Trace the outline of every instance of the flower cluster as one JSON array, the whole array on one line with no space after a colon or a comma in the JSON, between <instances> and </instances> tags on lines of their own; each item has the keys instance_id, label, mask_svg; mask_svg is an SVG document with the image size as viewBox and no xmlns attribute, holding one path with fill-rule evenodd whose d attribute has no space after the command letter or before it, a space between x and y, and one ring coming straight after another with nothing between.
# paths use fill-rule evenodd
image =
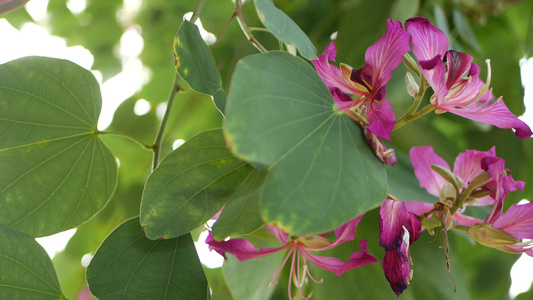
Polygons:
<instances>
[{"instance_id":1,"label":"flower cluster","mask_svg":"<svg viewBox=\"0 0 533 300\"><path fill-rule=\"evenodd\" d=\"M328 62L335 61L336 53L335 45L333 41L317 59L312 61L318 73L330 91L339 109L344 111L375 136L390 141L391 133L396 128L431 111L438 113L449 112L476 121L503 128L514 128L517 138L528 138L533 134L530 128L509 111L501 97L495 100L490 87L490 63L486 83L479 78L480 68L469 54L448 49L449 44L445 34L422 16L406 20L405 31L399 21L388 20L387 32L373 45L368 48L365 54L365 64L360 70L341 63L338 68ZM412 50L418 61L417 66L410 65L420 77L421 83L420 89L424 90L427 82L434 92L430 100L431 104L417 114L409 113L397 122L390 101L386 98L386 84L390 80L392 72L400 63L410 49L409 42L412 42ZM391 154L382 159L382 152L392 150L375 147L367 135L367 139L382 162L394 165L397 159L390 159ZM418 98L413 107L416 110L424 93L415 90L409 93Z\"/></svg>"},{"instance_id":2,"label":"flower cluster","mask_svg":"<svg viewBox=\"0 0 533 300\"><path fill-rule=\"evenodd\" d=\"M394 129L431 111L438 113L450 112L459 116L502 128L514 129L518 139L532 136L531 129L510 112L501 98L495 99L489 86L491 73L489 62L486 82L479 78L480 68L469 54L450 50L445 34L424 18L419 17L406 20L405 29L399 21L388 20L386 33L365 52L365 65L359 69L343 64L338 67L329 64L336 59L336 49L333 41L313 63L339 108L362 126L367 141L383 163L395 165L396 158L392 149L387 149L380 139L390 140ZM409 156L421 187L439 199L435 204L413 201L402 202L391 195L381 204L379 214L380 244L385 253L382 263L384 274L397 297L405 290L412 276L410 247L419 237L424 227L431 233L439 226L444 233L452 229L462 230L481 244L507 252L533 254L533 243L522 239L533 239L533 202L522 205L515 204L503 213L504 202L510 192L524 188L524 182L514 180L503 159L497 157L495 147L487 151L468 150L458 155L452 170L447 162L436 154L431 146L412 147ZM307 300L312 294L305 296L302 287L305 278L320 283L310 274L308 261L318 267L332 272L338 276L348 271L377 261L366 249L367 241L360 241L360 251L354 252L346 262L336 257L319 256L311 253L332 249L343 243L354 241L356 229L363 216L359 216L334 230L334 240L331 233L316 235L292 235L272 226L266 227L282 245L277 248L257 248L246 239L232 239L217 242L210 233L206 241L209 247L222 255L233 254L240 262L282 251L287 251L284 261L275 273L271 284L275 283L285 264L290 260L289 299L294 298L290 287L296 286L299 297ZM415 99L413 106L400 120L396 120L391 103L386 97L386 85L393 73L403 60L419 78L420 86L408 75L408 91ZM485 221L465 214L467 206L493 206ZM416 112L425 91L430 86L434 92L427 107ZM407 54L411 49L417 63Z\"/></svg>"}]
</instances>

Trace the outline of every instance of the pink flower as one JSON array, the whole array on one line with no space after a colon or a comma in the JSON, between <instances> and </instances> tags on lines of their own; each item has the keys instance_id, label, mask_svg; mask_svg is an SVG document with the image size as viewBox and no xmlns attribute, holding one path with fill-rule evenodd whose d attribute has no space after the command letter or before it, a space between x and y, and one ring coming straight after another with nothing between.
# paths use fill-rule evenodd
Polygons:
<instances>
[{"instance_id":1,"label":"pink flower","mask_svg":"<svg viewBox=\"0 0 533 300\"><path fill-rule=\"evenodd\" d=\"M437 28L425 18L421 17L408 19L405 25L407 32L411 35L413 51L418 60L420 70L434 90L434 94L430 101L437 108L436 113L449 112L473 120L502 128L512 128L516 130L515 134L519 138L526 138L532 135L531 129L510 112L504 103L501 97L495 100L488 86L490 82L490 65L486 84L479 78L480 68L477 64L472 63L473 59L470 55L448 49L448 40L442 31ZM462 76L466 74L466 79Z\"/></svg>"},{"instance_id":2,"label":"pink flower","mask_svg":"<svg viewBox=\"0 0 533 300\"><path fill-rule=\"evenodd\" d=\"M414 168L415 174L419 181L421 187L425 188L429 193L440 198L442 189L449 182L433 169L432 166L438 166L442 169L449 170L450 176L455 177L455 181L459 189L456 194L463 193L475 179L485 173L489 176L487 183L475 188L471 187L471 192L475 192L486 191L485 196L468 197L471 195L464 195L467 199L463 204L463 206L469 205L482 206L493 204L498 207L503 206L503 201L509 192L519 189L523 190L524 183L520 181L516 181L510 176L510 172L504 168L504 160L496 157L494 146L488 151L467 150L457 156L454 165L453 172L451 172L449 165L440 157L436 154L431 146L412 147L409 154ZM452 216L452 220L461 225L470 226L483 220L463 215L458 211Z\"/></svg>"},{"instance_id":3,"label":"pink flower","mask_svg":"<svg viewBox=\"0 0 533 300\"><path fill-rule=\"evenodd\" d=\"M293 279L299 294L304 299L309 299L302 294L301 284L306 276L317 283L321 282L314 279L309 272L307 265L307 260L319 267L332 272L339 276L345 272L355 268L369 264L377 261L374 257L369 254L366 249L367 241L361 241L359 244L362 251L352 253L348 261L344 262L336 257L327 257L315 255L309 252L322 251L334 248L343 243L355 239L355 231L358 224L363 216L359 216L334 230L336 239L333 243L324 236L327 234L317 235L303 235L289 236L289 234L275 227L267 226L268 229L283 245L278 248L261 248L257 249L248 241L244 239L231 239L227 241L216 242L210 233L205 241L209 246L210 250L214 250L224 256L226 252L232 254L241 262L246 260L264 256L289 248L288 253L279 269L275 273L271 285L275 284L278 277L288 259L292 256L289 278ZM291 286L291 282L289 282L288 296L292 300ZM299 274L303 266L304 274Z\"/></svg>"},{"instance_id":4,"label":"pink flower","mask_svg":"<svg viewBox=\"0 0 533 300\"><path fill-rule=\"evenodd\" d=\"M440 166L451 171L451 169L446 161L436 154L431 146L411 147L409 154L416 176L420 183L420 186L426 189L429 194L439 197L443 187L448 181L442 177L439 173L432 169L432 165ZM482 159L488 156L495 157L495 149L494 147L487 151L467 150L463 153L460 153L457 157L454 164L453 173L463 184L459 188L464 188L480 174L484 171L481 164ZM489 196L474 199L470 204L483 206L492 204L495 200Z\"/></svg>"},{"instance_id":5,"label":"pink flower","mask_svg":"<svg viewBox=\"0 0 533 300\"><path fill-rule=\"evenodd\" d=\"M330 90L340 110L355 109L360 113L364 114L369 124L368 130L379 137L390 141L390 136L396 122L389 100L385 99L386 83L390 80L392 72L401 62L404 54L409 50L410 37L403 29L400 22L392 20L387 20L388 27L386 33L374 44L368 48L365 54L365 65L360 69L355 69L343 64L338 68L329 64L329 61L335 61L336 51L333 41L317 59L312 61L318 73ZM353 100L348 94L354 95Z\"/></svg>"},{"instance_id":6,"label":"pink flower","mask_svg":"<svg viewBox=\"0 0 533 300\"><path fill-rule=\"evenodd\" d=\"M409 250L409 246L419 238L421 227L421 222L415 214L407 210L406 206L404 202L387 199L380 207L380 244L385 250L385 256L382 262L385 275L394 293L398 296L405 290L412 276L411 263L411 258Z\"/></svg>"}]
</instances>

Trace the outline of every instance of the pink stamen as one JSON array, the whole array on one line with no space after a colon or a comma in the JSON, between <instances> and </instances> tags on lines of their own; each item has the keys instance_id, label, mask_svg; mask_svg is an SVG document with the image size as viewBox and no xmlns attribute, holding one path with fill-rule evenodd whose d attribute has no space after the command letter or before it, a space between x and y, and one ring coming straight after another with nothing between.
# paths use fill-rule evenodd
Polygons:
<instances>
[{"instance_id":1,"label":"pink stamen","mask_svg":"<svg viewBox=\"0 0 533 300\"><path fill-rule=\"evenodd\" d=\"M292 295L292 289L291 289L294 271L295 263L295 255L293 255L292 258L291 262L291 266L289 276L288 291L289 299L292 300L293 300ZM296 252L296 254L298 253L297 250L297 246L295 245L293 245L292 249L291 247L291 252Z\"/></svg>"},{"instance_id":2,"label":"pink stamen","mask_svg":"<svg viewBox=\"0 0 533 300\"><path fill-rule=\"evenodd\" d=\"M322 283L323 281L323 279L318 280L314 279L314 278L311 274L308 267L307 262L307 260L304 256L304 267L307 273L307 274L312 281L316 283Z\"/></svg>"},{"instance_id":3,"label":"pink stamen","mask_svg":"<svg viewBox=\"0 0 533 300\"><path fill-rule=\"evenodd\" d=\"M288 253L278 270L274 273L273 278L269 286L271 286L278 283L276 280L278 277L283 268L287 261L289 257L290 257L294 250L294 247L291 247Z\"/></svg>"}]
</instances>

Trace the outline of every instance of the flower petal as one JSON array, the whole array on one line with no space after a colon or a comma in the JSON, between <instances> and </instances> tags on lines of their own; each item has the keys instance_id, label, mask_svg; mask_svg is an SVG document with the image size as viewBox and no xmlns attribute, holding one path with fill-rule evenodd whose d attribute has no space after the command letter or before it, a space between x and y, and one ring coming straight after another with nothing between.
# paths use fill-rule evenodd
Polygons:
<instances>
[{"instance_id":1,"label":"flower petal","mask_svg":"<svg viewBox=\"0 0 533 300\"><path fill-rule=\"evenodd\" d=\"M393 130L396 123L395 117L390 101L384 98L381 102L371 102L368 108L366 116L369 123L368 130L377 136L386 140L390 142L390 136Z\"/></svg>"},{"instance_id":2,"label":"flower petal","mask_svg":"<svg viewBox=\"0 0 533 300\"><path fill-rule=\"evenodd\" d=\"M424 75L436 94L436 107L439 108L439 104L443 101L448 91L446 87L445 67L442 61L449 47L448 40L444 33L432 24L428 19L421 17L415 17L406 21L405 25L407 32L412 36L412 45L413 51L418 60L422 74Z\"/></svg>"},{"instance_id":3,"label":"flower petal","mask_svg":"<svg viewBox=\"0 0 533 300\"><path fill-rule=\"evenodd\" d=\"M380 245L386 249L387 251L401 247L403 242L402 239L406 230L408 230L409 238L409 244L412 244L419 237L419 233L421 229L421 223L417 216L407 210L404 202L386 199L380 208Z\"/></svg>"},{"instance_id":4,"label":"flower petal","mask_svg":"<svg viewBox=\"0 0 533 300\"><path fill-rule=\"evenodd\" d=\"M323 269L330 271L339 276L345 272L358 267L373 263L378 260L372 256L367 252L366 247L366 241L360 241L360 247L362 251L355 252L351 255L349 260L345 263L341 260L335 257L330 257L320 256L314 255L304 250L300 252L311 262L317 266Z\"/></svg>"},{"instance_id":5,"label":"flower petal","mask_svg":"<svg viewBox=\"0 0 533 300\"><path fill-rule=\"evenodd\" d=\"M459 154L456 159L454 165L453 173L457 176L464 180L466 185L474 179L478 175L484 171L481 167L481 161L484 157L489 156L493 157L496 155L495 151L495 147L492 147L489 151L468 150Z\"/></svg>"},{"instance_id":6,"label":"flower petal","mask_svg":"<svg viewBox=\"0 0 533 300\"><path fill-rule=\"evenodd\" d=\"M467 106L446 107L444 110L460 116L466 118L505 129L515 129L515 135L519 138L528 138L533 134L530 128L527 124L520 120L512 113L509 110L505 104L501 99L492 102L492 103L481 100L476 101Z\"/></svg>"},{"instance_id":7,"label":"flower petal","mask_svg":"<svg viewBox=\"0 0 533 300\"><path fill-rule=\"evenodd\" d=\"M454 84L465 74L472 64L473 58L469 55L463 52L453 51L455 50L448 50L445 57L448 67L448 72L447 81L446 85L447 89L451 89Z\"/></svg>"},{"instance_id":8,"label":"flower petal","mask_svg":"<svg viewBox=\"0 0 533 300\"><path fill-rule=\"evenodd\" d=\"M350 96L344 93L338 88L330 88L330 92L332 95L337 105L338 109L339 109L343 111L348 110L357 104L358 102L353 100Z\"/></svg>"},{"instance_id":9,"label":"flower petal","mask_svg":"<svg viewBox=\"0 0 533 300\"><path fill-rule=\"evenodd\" d=\"M409 259L405 258L401 255L395 249L390 251L386 251L384 257L382 261L382 265L386 279L388 280L393 291L398 297L407 287L407 282L410 277L410 273L411 269L409 263Z\"/></svg>"},{"instance_id":10,"label":"flower petal","mask_svg":"<svg viewBox=\"0 0 533 300\"><path fill-rule=\"evenodd\" d=\"M438 197L440 194L441 187L447 182L439 174L432 170L431 165L438 165L450 169L448 164L440 157L436 154L431 146L422 146L418 147L414 147L410 149L409 156L415 172L416 176L420 182L420 186L424 188L431 194Z\"/></svg>"},{"instance_id":11,"label":"flower petal","mask_svg":"<svg viewBox=\"0 0 533 300\"><path fill-rule=\"evenodd\" d=\"M494 227L507 233L518 239L533 239L533 202L528 202L530 203L520 205L516 204L512 205L509 209L496 220L492 223L493 227Z\"/></svg>"},{"instance_id":12,"label":"flower petal","mask_svg":"<svg viewBox=\"0 0 533 300\"><path fill-rule=\"evenodd\" d=\"M410 36L404 31L400 22L389 19L387 22L387 31L379 40L368 48L365 54L365 64L363 73L368 72L372 77L372 81L371 83L373 91L379 91L390 80L392 72L402 61L404 54L410 50L409 44L410 40Z\"/></svg>"},{"instance_id":13,"label":"flower petal","mask_svg":"<svg viewBox=\"0 0 533 300\"><path fill-rule=\"evenodd\" d=\"M284 244L288 243L289 239L289 234L286 232L274 226L267 225L267 228L278 240L279 241Z\"/></svg>"},{"instance_id":14,"label":"flower petal","mask_svg":"<svg viewBox=\"0 0 533 300\"><path fill-rule=\"evenodd\" d=\"M219 242L214 239L210 232L207 237L205 242L208 244L210 251L214 250L221 255L225 257L225 252L229 253L233 255L237 258L239 262L268 255L273 253L278 252L286 248L292 244L285 244L284 246L277 248L270 248L262 247L256 250L254 246L248 241L244 239L231 239L227 241L223 241Z\"/></svg>"},{"instance_id":15,"label":"flower petal","mask_svg":"<svg viewBox=\"0 0 533 300\"><path fill-rule=\"evenodd\" d=\"M339 68L330 64L329 61L335 61L336 51L337 51L333 40L324 51L321 55L319 55L317 60L313 60L311 61L315 67L319 75L329 89L337 88L344 93L349 94L353 94L358 95L362 93L357 89L348 81L346 79L343 74Z\"/></svg>"}]
</instances>

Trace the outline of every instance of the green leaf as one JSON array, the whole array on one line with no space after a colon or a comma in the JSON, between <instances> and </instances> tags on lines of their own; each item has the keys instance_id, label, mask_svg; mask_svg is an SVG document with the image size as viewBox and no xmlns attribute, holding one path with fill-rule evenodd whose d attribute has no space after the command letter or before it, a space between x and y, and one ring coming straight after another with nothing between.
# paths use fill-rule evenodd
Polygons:
<instances>
[{"instance_id":1,"label":"green leaf","mask_svg":"<svg viewBox=\"0 0 533 300\"><path fill-rule=\"evenodd\" d=\"M381 204L386 197L387 181L385 170L368 146L359 126L337 107L329 91L313 68L303 60L284 52L271 52L243 58L238 64L234 73L226 113L225 133L235 155L253 163L272 168L265 181L262 198L262 214L268 223L273 223L294 234L320 233L333 229L360 214Z\"/></svg>"},{"instance_id":2,"label":"green leaf","mask_svg":"<svg viewBox=\"0 0 533 300\"><path fill-rule=\"evenodd\" d=\"M87 269L87 278L91 292L101 300L108 299L208 299L209 295L207 282L197 255L192 238L189 234L170 240L162 240L154 241L146 239L136 217L125 222L115 229L104 241L95 254Z\"/></svg>"},{"instance_id":3,"label":"green leaf","mask_svg":"<svg viewBox=\"0 0 533 300\"><path fill-rule=\"evenodd\" d=\"M213 226L212 230L212 234L215 239L220 241L231 235L241 235L250 233L264 225L260 212L260 204L261 188L268 173L254 169L240 186L233 196L225 206L217 220Z\"/></svg>"},{"instance_id":4,"label":"green leaf","mask_svg":"<svg viewBox=\"0 0 533 300\"><path fill-rule=\"evenodd\" d=\"M42 247L30 236L26 234L2 225L0 225L0 299L66 299L62 291L53 265L48 255Z\"/></svg>"},{"instance_id":5,"label":"green leaf","mask_svg":"<svg viewBox=\"0 0 533 300\"><path fill-rule=\"evenodd\" d=\"M278 286L277 284L270 286L275 273L281 266L285 257L288 253L287 249L264 256L240 262L232 255L228 255L222 268L228 287L232 295L234 300L268 300ZM246 237L256 248L263 247L275 248L283 245L274 238L268 230L262 229ZM290 264L289 260L286 264Z\"/></svg>"},{"instance_id":6,"label":"green leaf","mask_svg":"<svg viewBox=\"0 0 533 300\"><path fill-rule=\"evenodd\" d=\"M226 95L222 88L220 75L216 67L214 59L208 47L205 43L200 34L197 26L187 21L184 21L174 39L174 47L176 62L176 69L180 75L189 85L193 89L198 92L210 95L213 97L214 104L221 113L225 111Z\"/></svg>"},{"instance_id":7,"label":"green leaf","mask_svg":"<svg viewBox=\"0 0 533 300\"><path fill-rule=\"evenodd\" d=\"M101 107L101 97L98 83L90 72L69 61L42 57L26 57L0 65L0 136L2 140L0 151L0 223L25 232L33 236L45 236L72 228L88 220L104 206L113 194L117 181L117 168L115 158L98 137L96 126Z\"/></svg>"},{"instance_id":8,"label":"green leaf","mask_svg":"<svg viewBox=\"0 0 533 300\"><path fill-rule=\"evenodd\" d=\"M299 50L301 55L309 60L313 60L317 59L317 53L316 49L307 36L293 20L289 18L286 14L274 6L273 0L253 0L260 20L267 29L282 42L288 44L293 45Z\"/></svg>"},{"instance_id":9,"label":"green leaf","mask_svg":"<svg viewBox=\"0 0 533 300\"><path fill-rule=\"evenodd\" d=\"M392 6L391 13L391 19L397 20L403 22L412 17L416 16L419 10L420 4L420 0L396 0Z\"/></svg>"},{"instance_id":10,"label":"green leaf","mask_svg":"<svg viewBox=\"0 0 533 300\"><path fill-rule=\"evenodd\" d=\"M144 229L147 237L151 239L166 239L182 235L189 232L207 221L225 205L239 190L242 183L254 172L254 168L245 162L234 157L226 147L221 130L212 130L198 134L166 157L148 179L142 198L140 214L141 225Z\"/></svg>"},{"instance_id":11,"label":"green leaf","mask_svg":"<svg viewBox=\"0 0 533 300\"><path fill-rule=\"evenodd\" d=\"M461 11L457 9L454 9L452 14L455 28L458 32L459 36L461 37L463 42L473 48L477 53L481 52L481 48L473 31L471 27L467 16Z\"/></svg>"}]
</instances>

